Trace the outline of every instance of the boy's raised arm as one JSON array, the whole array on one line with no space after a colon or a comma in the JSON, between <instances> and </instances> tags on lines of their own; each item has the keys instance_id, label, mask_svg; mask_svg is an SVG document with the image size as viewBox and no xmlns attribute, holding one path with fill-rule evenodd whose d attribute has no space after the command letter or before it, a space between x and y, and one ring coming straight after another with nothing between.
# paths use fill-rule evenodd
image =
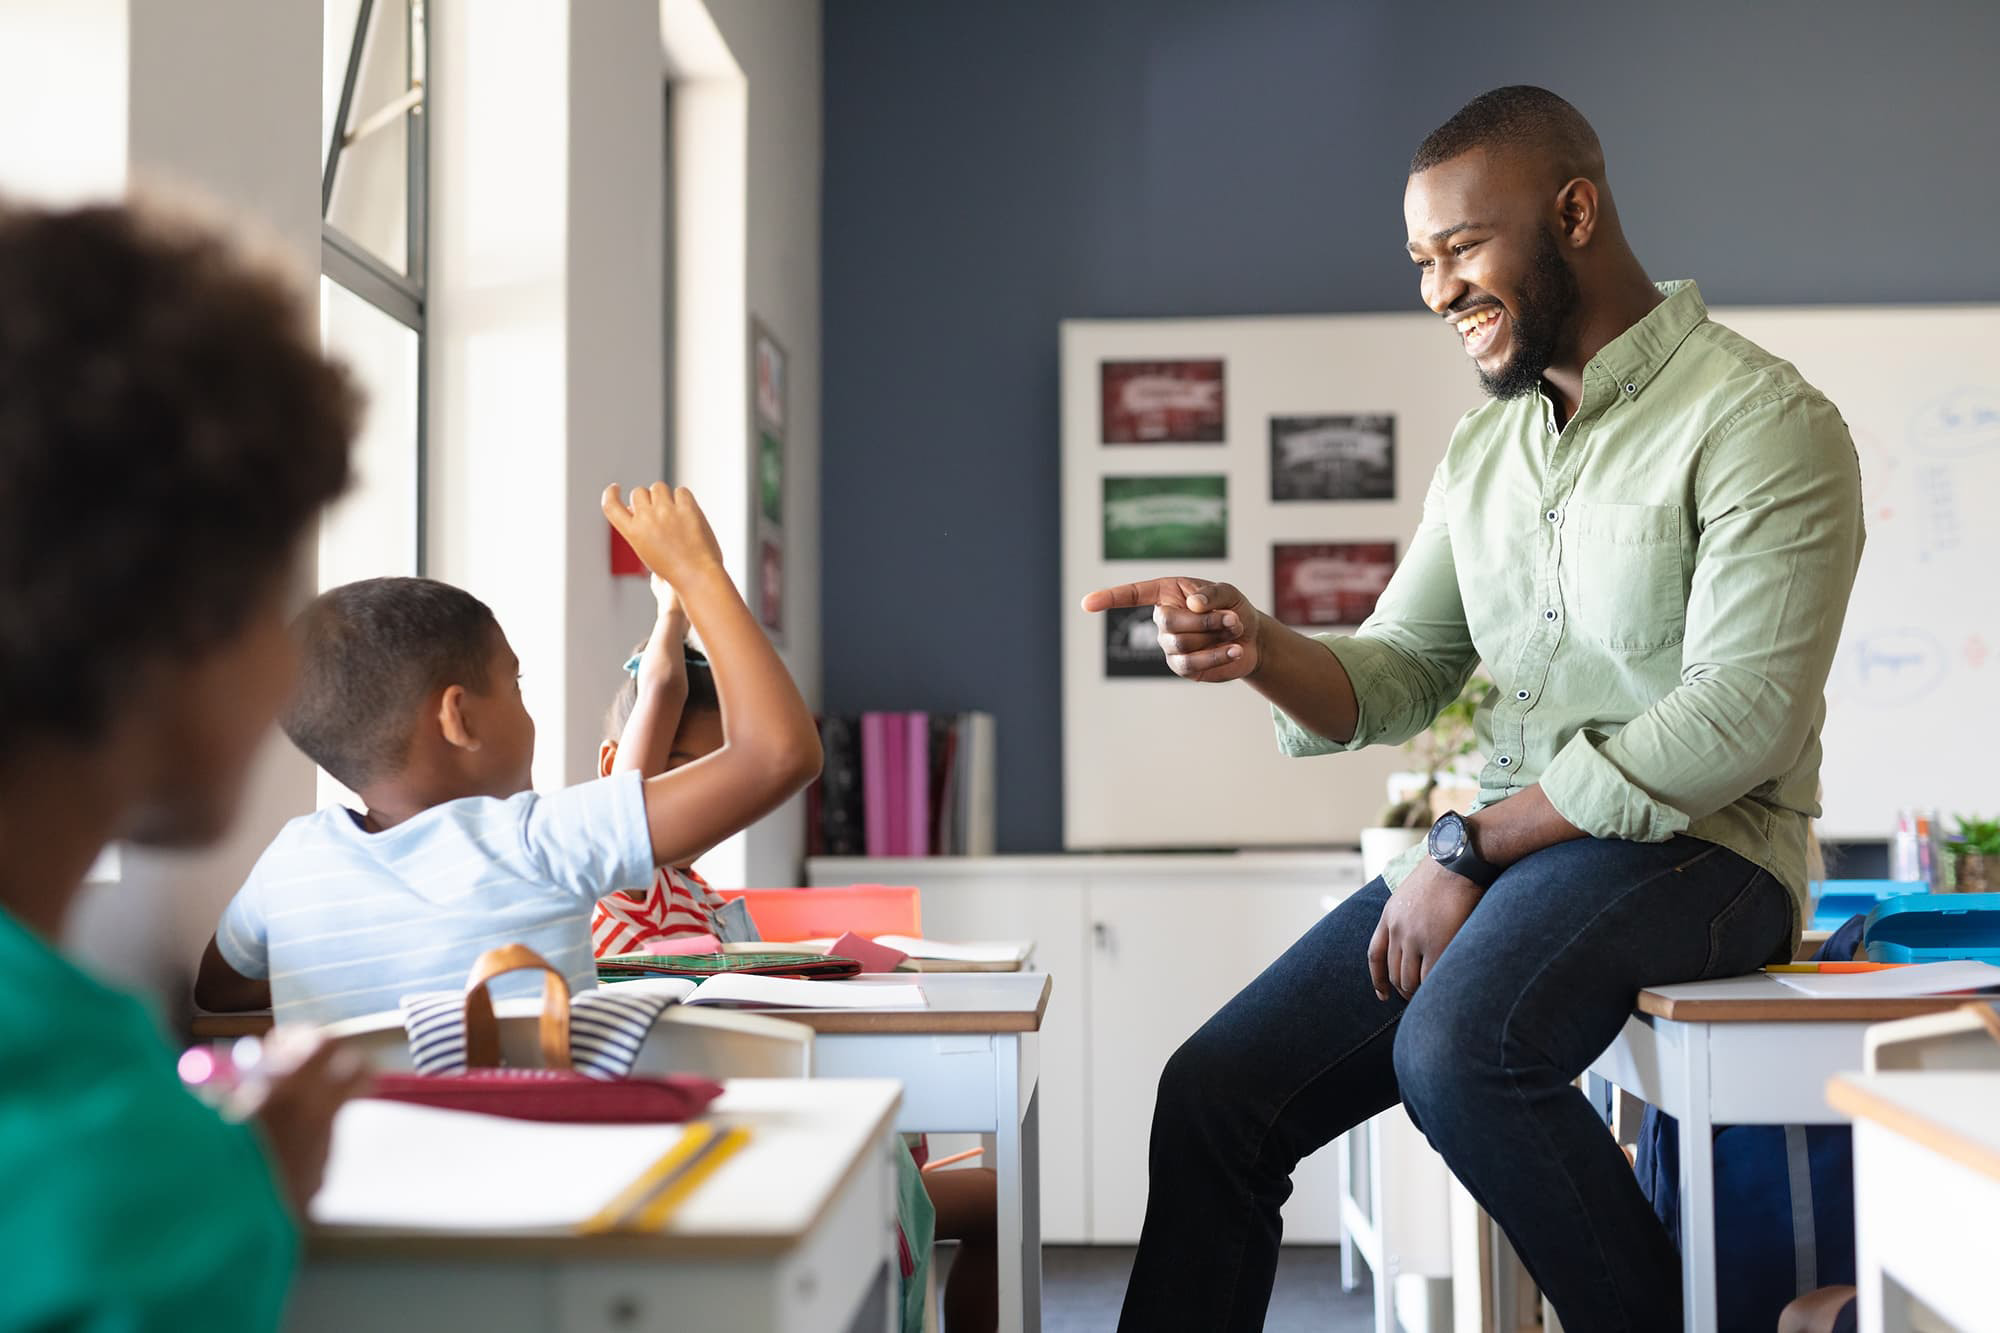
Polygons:
<instances>
[{"instance_id":1,"label":"boy's raised arm","mask_svg":"<svg viewBox=\"0 0 2000 1333\"><path fill-rule=\"evenodd\" d=\"M645 781L646 813L657 863L681 865L773 810L817 776L822 758L815 722L784 665L728 577L717 542L691 492L658 483L623 499L617 486L608 487L601 502L606 515L653 572L673 586L707 649L717 688L725 738L721 749L697 762Z\"/></svg>"}]
</instances>

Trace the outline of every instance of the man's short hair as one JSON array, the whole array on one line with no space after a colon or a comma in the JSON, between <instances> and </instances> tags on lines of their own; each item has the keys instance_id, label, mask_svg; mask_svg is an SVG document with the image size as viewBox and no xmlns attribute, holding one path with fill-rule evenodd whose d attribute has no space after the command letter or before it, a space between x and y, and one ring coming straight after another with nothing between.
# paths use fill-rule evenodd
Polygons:
<instances>
[{"instance_id":1,"label":"man's short hair","mask_svg":"<svg viewBox=\"0 0 2000 1333\"><path fill-rule=\"evenodd\" d=\"M136 205L57 210L0 203L0 756L36 735L87 744L99 738L135 676L154 661L196 658L239 632L263 599L279 595L300 538L317 512L345 488L361 400L348 373L325 356L294 275L248 255L217 228Z\"/></svg>"},{"instance_id":2,"label":"man's short hair","mask_svg":"<svg viewBox=\"0 0 2000 1333\"><path fill-rule=\"evenodd\" d=\"M691 646L685 650L685 673L688 684L688 695L683 707L682 717L705 713L720 713L720 704L711 666L703 653ZM637 703L637 677L628 672L606 711L604 719L604 739L618 743ZM642 655L646 645L643 641L633 649L633 656Z\"/></svg>"},{"instance_id":3,"label":"man's short hair","mask_svg":"<svg viewBox=\"0 0 2000 1333\"><path fill-rule=\"evenodd\" d=\"M1530 85L1511 85L1491 90L1473 99L1424 139L1410 162L1411 176L1479 148L1495 154L1518 152L1539 157L1562 181L1584 175L1602 185L1604 173L1603 150L1591 125L1573 105L1547 89Z\"/></svg>"},{"instance_id":4,"label":"man's short hair","mask_svg":"<svg viewBox=\"0 0 2000 1333\"><path fill-rule=\"evenodd\" d=\"M473 595L443 582L422 578L394 577L360 581L335 588L315 599L296 621L303 657L299 687L280 718L284 731L303 752L339 781L354 789L398 771L406 760L415 731L431 698L452 684L482 694L491 686L490 667L500 630L492 611Z\"/></svg>"}]
</instances>

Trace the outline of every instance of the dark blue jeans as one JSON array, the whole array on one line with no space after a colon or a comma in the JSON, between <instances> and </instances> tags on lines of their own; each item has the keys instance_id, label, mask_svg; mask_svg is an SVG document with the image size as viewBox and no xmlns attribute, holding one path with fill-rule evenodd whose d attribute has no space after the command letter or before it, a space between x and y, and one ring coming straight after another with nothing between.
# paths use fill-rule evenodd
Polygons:
<instances>
[{"instance_id":1,"label":"dark blue jeans","mask_svg":"<svg viewBox=\"0 0 2000 1333\"><path fill-rule=\"evenodd\" d=\"M1546 849L1512 866L1485 895L1411 1001L1375 999L1365 953L1389 893L1379 878L1326 916L1179 1048L1162 1073L1152 1128L1148 1209L1119 1327L1129 1332L1260 1330L1272 1287L1291 1173L1301 1158L1399 1100L1473 1196L1501 1225L1567 1328L1587 1333L1681 1328L1679 1256L1641 1192L1631 1166L1573 1081L1615 1037L1642 987L1750 972L1790 946L1791 910L1785 889L1769 874L1727 850L1681 836L1661 845L1584 839Z\"/></svg>"}]
</instances>

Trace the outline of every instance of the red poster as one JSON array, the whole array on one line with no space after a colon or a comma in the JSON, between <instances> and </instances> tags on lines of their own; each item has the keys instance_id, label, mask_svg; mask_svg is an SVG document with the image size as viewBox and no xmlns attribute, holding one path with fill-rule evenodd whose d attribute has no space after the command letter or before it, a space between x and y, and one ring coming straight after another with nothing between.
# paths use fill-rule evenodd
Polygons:
<instances>
[{"instance_id":1,"label":"red poster","mask_svg":"<svg viewBox=\"0 0 2000 1333\"><path fill-rule=\"evenodd\" d=\"M761 542L760 577L761 603L761 621L764 626L773 631L782 631L782 596L783 588L782 555L778 546L770 540Z\"/></svg>"},{"instance_id":2,"label":"red poster","mask_svg":"<svg viewBox=\"0 0 2000 1333\"><path fill-rule=\"evenodd\" d=\"M1101 364L1102 441L1106 444L1222 443L1224 439L1224 363L1220 359L1167 361L1106 361Z\"/></svg>"},{"instance_id":3,"label":"red poster","mask_svg":"<svg viewBox=\"0 0 2000 1333\"><path fill-rule=\"evenodd\" d=\"M1273 581L1276 617L1283 625L1302 627L1357 626L1371 614L1382 591L1386 588L1395 566L1395 547L1393 542L1328 544L1279 544L1273 546Z\"/></svg>"}]
</instances>

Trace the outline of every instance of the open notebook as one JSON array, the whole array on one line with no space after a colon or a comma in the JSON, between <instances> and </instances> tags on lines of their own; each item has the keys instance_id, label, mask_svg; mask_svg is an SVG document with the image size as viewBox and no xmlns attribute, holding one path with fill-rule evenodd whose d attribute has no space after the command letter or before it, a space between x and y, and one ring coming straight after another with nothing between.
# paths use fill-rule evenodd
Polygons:
<instances>
[{"instance_id":1,"label":"open notebook","mask_svg":"<svg viewBox=\"0 0 2000 1333\"><path fill-rule=\"evenodd\" d=\"M1978 991L2000 986L2000 968L1981 961L1951 961L1908 965L1860 973L1771 973L1774 979L1795 990L1823 998L1870 998L1915 997Z\"/></svg>"},{"instance_id":2,"label":"open notebook","mask_svg":"<svg viewBox=\"0 0 2000 1333\"><path fill-rule=\"evenodd\" d=\"M690 1130L689 1124L579 1125L521 1121L364 1098L346 1104L336 1115L325 1183L311 1205L311 1219L319 1225L487 1233L579 1231L606 1210L647 1168L670 1152Z\"/></svg>"},{"instance_id":3,"label":"open notebook","mask_svg":"<svg viewBox=\"0 0 2000 1333\"><path fill-rule=\"evenodd\" d=\"M671 995L678 1002L691 1005L825 1009L925 1008L926 1000L920 985L868 978L841 981L811 980L731 973L722 973L698 982L682 978L655 977L607 983L622 992L634 990Z\"/></svg>"},{"instance_id":4,"label":"open notebook","mask_svg":"<svg viewBox=\"0 0 2000 1333\"><path fill-rule=\"evenodd\" d=\"M907 955L913 970L927 970L925 964L947 965L936 970L983 971L1019 971L1035 947L1030 941L981 941L951 942L889 934L874 937L874 942ZM722 947L727 953L744 953L782 949L825 954L836 942L831 939L810 939L781 943L761 942L725 943Z\"/></svg>"}]
</instances>

